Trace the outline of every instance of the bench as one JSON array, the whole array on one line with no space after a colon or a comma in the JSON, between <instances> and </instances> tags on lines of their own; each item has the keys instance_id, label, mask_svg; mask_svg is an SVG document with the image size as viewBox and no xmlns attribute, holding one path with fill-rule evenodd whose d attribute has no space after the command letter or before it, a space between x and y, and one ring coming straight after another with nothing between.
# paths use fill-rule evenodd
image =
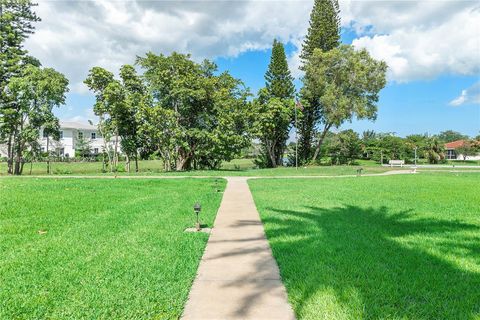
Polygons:
<instances>
[{"instance_id":1,"label":"bench","mask_svg":"<svg viewBox=\"0 0 480 320\"><path fill-rule=\"evenodd\" d=\"M404 167L402 166L406 163L405 162L404 160L389 160L389 164L391 167L396 166L397 166Z\"/></svg>"}]
</instances>

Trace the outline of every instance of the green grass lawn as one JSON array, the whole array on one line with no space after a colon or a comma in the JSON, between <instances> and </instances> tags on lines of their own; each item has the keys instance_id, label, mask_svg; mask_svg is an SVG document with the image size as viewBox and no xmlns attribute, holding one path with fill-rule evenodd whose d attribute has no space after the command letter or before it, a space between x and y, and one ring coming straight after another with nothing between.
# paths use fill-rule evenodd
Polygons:
<instances>
[{"instance_id":1,"label":"green grass lawn","mask_svg":"<svg viewBox=\"0 0 480 320\"><path fill-rule=\"evenodd\" d=\"M316 166L300 167L297 169L290 167L280 167L272 169L255 169L252 159L236 159L229 162L224 162L220 170L204 170L169 172L164 172L162 162L158 160L144 160L139 163L140 173L129 173L123 172L123 162L119 166L122 172L115 173L118 175L169 175L192 176L214 176L218 177L225 176L288 176L331 175L354 175L359 167L364 168L363 173L379 173L394 169L398 170L400 168L393 168L383 167L376 165L372 162L364 161L361 166L357 165L353 166ZM57 162L51 164L52 175L113 175L110 173L106 173L102 174L102 166L100 162ZM31 172L32 175L46 175L46 163L34 163ZM0 163L0 175L6 175L6 163ZM30 175L30 166L29 164L24 167L24 175Z\"/></svg>"},{"instance_id":2,"label":"green grass lawn","mask_svg":"<svg viewBox=\"0 0 480 320\"><path fill-rule=\"evenodd\" d=\"M293 179L249 180L255 201L265 225L266 233L279 266L282 278L287 288L289 299L299 319L480 319L480 174L438 174L310 180Z\"/></svg>"},{"instance_id":3,"label":"green grass lawn","mask_svg":"<svg viewBox=\"0 0 480 320\"><path fill-rule=\"evenodd\" d=\"M55 175L84 174L102 174L102 162L97 162L80 161L76 162L51 162L51 173ZM231 161L223 163L220 171L231 171L248 170L254 168L255 166L252 159L235 159ZM164 173L163 162L160 160L141 160L139 163L139 170L141 174L155 174ZM45 175L47 171L47 164L44 162L25 163L23 174L26 175ZM6 162L0 162L0 175L5 175L7 172L7 166ZM120 162L118 167L119 171L117 174L125 174L125 162ZM131 163L132 174L134 174L134 163Z\"/></svg>"},{"instance_id":4,"label":"green grass lawn","mask_svg":"<svg viewBox=\"0 0 480 320\"><path fill-rule=\"evenodd\" d=\"M358 168L363 168L363 173L370 174L402 169L409 170L409 165L403 168L395 167L383 167L374 161L370 160L360 160L356 161L355 165L321 166L309 166L296 168L288 167L280 167L272 169L257 169L252 159L235 159L231 161L223 163L220 169L216 170L201 170L170 172L164 172L162 161L158 160L147 160L139 161L139 173L132 172L130 173L125 172L124 163L119 164L119 172L115 173L102 173L102 166L101 162L51 162L51 171L52 175L151 175L209 176L213 177L234 176L258 176L262 177L283 176L342 175L355 175ZM33 165L25 164L23 175L46 175L47 163L33 163ZM421 168L422 171L441 170L449 171L453 168L441 166L433 168ZM6 175L7 166L5 162L0 163L0 175ZM457 168L456 170L468 170L468 168L462 169Z\"/></svg>"},{"instance_id":5,"label":"green grass lawn","mask_svg":"<svg viewBox=\"0 0 480 320\"><path fill-rule=\"evenodd\" d=\"M222 194L215 192L215 181L211 179L154 180L47 179L1 178L0 183L0 319L176 319L180 316L208 237L205 233L185 233L184 229L194 224L193 204L198 200L202 205L202 223L212 225ZM220 179L219 185L222 189L226 183Z\"/></svg>"}]
</instances>

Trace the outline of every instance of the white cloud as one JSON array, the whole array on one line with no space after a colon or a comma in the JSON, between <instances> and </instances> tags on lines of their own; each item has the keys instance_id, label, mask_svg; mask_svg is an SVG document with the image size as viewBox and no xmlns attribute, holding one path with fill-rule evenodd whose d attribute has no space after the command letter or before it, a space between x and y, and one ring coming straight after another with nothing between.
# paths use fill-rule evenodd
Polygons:
<instances>
[{"instance_id":1,"label":"white cloud","mask_svg":"<svg viewBox=\"0 0 480 320\"><path fill-rule=\"evenodd\" d=\"M397 20L403 24L395 27L389 18L382 17L374 27L375 36L367 35L354 40L353 45L360 48L365 48L376 58L386 61L390 68L389 73L389 78L401 82L416 80L432 79L441 74L475 75L480 73L480 10L477 4L472 2L460 2L461 5L447 1L445 2L430 2L417 4L411 7L411 16L402 18L403 14L399 14L400 18L392 17L393 21ZM376 23L369 19L367 23Z\"/></svg>"},{"instance_id":2,"label":"white cloud","mask_svg":"<svg viewBox=\"0 0 480 320\"><path fill-rule=\"evenodd\" d=\"M116 71L122 64L134 62L136 56L149 51L168 54L173 51L190 52L195 59L212 58L220 56L235 56L248 50L261 50L270 48L274 36L284 42L290 42L299 48L307 28L313 0L257 1L253 0L233 1L68 1L37 0L39 4L37 11L43 21L37 24L37 32L28 40L26 47L47 66L51 66L64 73L70 79L72 92L83 92L87 90L82 83L91 67L100 66ZM480 11L478 2L472 1L366 1L344 0L341 4L342 25L355 29L361 36L353 42L358 47L367 48L375 57L386 60L390 67L390 79L398 81L433 78L442 73L463 74L480 73L480 42L478 34L480 27ZM294 75L299 76L298 67L300 63L297 50L288 58Z\"/></svg>"},{"instance_id":3,"label":"white cloud","mask_svg":"<svg viewBox=\"0 0 480 320\"><path fill-rule=\"evenodd\" d=\"M92 107L88 107L86 106L79 108L70 104L64 110L58 109L55 110L56 116L64 121L71 122L77 122L86 124L90 121L93 121L93 123L98 123L98 117L94 113Z\"/></svg>"},{"instance_id":4,"label":"white cloud","mask_svg":"<svg viewBox=\"0 0 480 320\"><path fill-rule=\"evenodd\" d=\"M449 104L452 106L458 106L466 104L480 104L480 81L479 81L467 89L462 90L461 94L456 98L452 100Z\"/></svg>"},{"instance_id":5,"label":"white cloud","mask_svg":"<svg viewBox=\"0 0 480 320\"><path fill-rule=\"evenodd\" d=\"M91 66L101 66L115 71L124 63L134 63L135 57L150 51L167 54L175 51L191 53L194 59L213 58L220 56L235 56L248 50L262 50L270 47L274 37L286 42L300 38L308 23L308 14L313 4L309 1L186 1L59 1L39 0L37 12L43 21L37 24L37 32L27 41L27 48L46 65L51 66L66 74L71 81L71 88L73 92L87 91L82 82Z\"/></svg>"}]
</instances>

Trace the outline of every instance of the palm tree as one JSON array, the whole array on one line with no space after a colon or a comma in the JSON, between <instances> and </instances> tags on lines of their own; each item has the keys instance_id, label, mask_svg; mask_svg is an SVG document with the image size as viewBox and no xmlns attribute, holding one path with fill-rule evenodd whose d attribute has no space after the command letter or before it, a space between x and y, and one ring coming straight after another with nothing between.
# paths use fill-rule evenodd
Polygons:
<instances>
[{"instance_id":1,"label":"palm tree","mask_svg":"<svg viewBox=\"0 0 480 320\"><path fill-rule=\"evenodd\" d=\"M426 156L428 159L429 163L433 164L437 164L441 161L445 159L444 148L440 141L435 137L431 137L431 138L427 140L426 149Z\"/></svg>"}]
</instances>

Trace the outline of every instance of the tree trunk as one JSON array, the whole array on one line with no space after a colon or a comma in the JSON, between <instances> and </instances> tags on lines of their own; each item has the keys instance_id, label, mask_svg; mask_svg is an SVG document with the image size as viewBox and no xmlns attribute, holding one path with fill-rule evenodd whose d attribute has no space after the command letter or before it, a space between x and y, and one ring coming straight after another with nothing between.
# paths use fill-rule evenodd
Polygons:
<instances>
[{"instance_id":1,"label":"tree trunk","mask_svg":"<svg viewBox=\"0 0 480 320\"><path fill-rule=\"evenodd\" d=\"M275 151L275 149L272 145L272 147L268 149L268 151L271 163L272 168L278 167L277 166Z\"/></svg>"},{"instance_id":2,"label":"tree trunk","mask_svg":"<svg viewBox=\"0 0 480 320\"><path fill-rule=\"evenodd\" d=\"M187 156L183 157L180 157L176 163L176 169L177 171L181 171L188 170L191 162L191 158Z\"/></svg>"},{"instance_id":3,"label":"tree trunk","mask_svg":"<svg viewBox=\"0 0 480 320\"><path fill-rule=\"evenodd\" d=\"M318 103L314 100L310 100L307 106L305 106L302 112L303 116L301 121L299 121L299 142L298 153L299 159L301 163L307 162L310 158L311 154L312 143L314 132L315 124L318 118L316 110L318 109Z\"/></svg>"},{"instance_id":4,"label":"tree trunk","mask_svg":"<svg viewBox=\"0 0 480 320\"><path fill-rule=\"evenodd\" d=\"M130 173L130 159L127 153L126 156L126 168L128 173Z\"/></svg>"},{"instance_id":5,"label":"tree trunk","mask_svg":"<svg viewBox=\"0 0 480 320\"><path fill-rule=\"evenodd\" d=\"M265 143L265 147L267 154L269 163L267 163L267 166L273 168L275 168L277 165L275 150L275 143L267 140Z\"/></svg>"},{"instance_id":6,"label":"tree trunk","mask_svg":"<svg viewBox=\"0 0 480 320\"><path fill-rule=\"evenodd\" d=\"M14 152L15 153L14 158L14 175L20 175L21 173L22 150L22 141L20 137L19 137L15 139ZM20 133L22 130L21 128Z\"/></svg>"},{"instance_id":7,"label":"tree trunk","mask_svg":"<svg viewBox=\"0 0 480 320\"><path fill-rule=\"evenodd\" d=\"M332 125L333 124L325 124L324 129L317 144L316 148L312 161L313 162L315 161L319 153L325 137Z\"/></svg>"},{"instance_id":8,"label":"tree trunk","mask_svg":"<svg viewBox=\"0 0 480 320\"><path fill-rule=\"evenodd\" d=\"M115 134L115 139L114 150L113 159L114 163L115 171L117 171L118 161L118 131L116 131Z\"/></svg>"},{"instance_id":9,"label":"tree trunk","mask_svg":"<svg viewBox=\"0 0 480 320\"><path fill-rule=\"evenodd\" d=\"M103 151L102 154L102 173L105 173L106 172L105 165L105 151Z\"/></svg>"},{"instance_id":10,"label":"tree trunk","mask_svg":"<svg viewBox=\"0 0 480 320\"><path fill-rule=\"evenodd\" d=\"M14 175L20 175L21 173L21 161L22 161L21 157L20 146L17 145L15 154L14 167Z\"/></svg>"},{"instance_id":11,"label":"tree trunk","mask_svg":"<svg viewBox=\"0 0 480 320\"><path fill-rule=\"evenodd\" d=\"M8 166L7 173L9 174L13 174L13 148L12 141L13 137L11 133L9 136L9 139L7 145L7 168Z\"/></svg>"},{"instance_id":12,"label":"tree trunk","mask_svg":"<svg viewBox=\"0 0 480 320\"><path fill-rule=\"evenodd\" d=\"M181 150L180 149L179 158L176 162L176 169L177 171L181 170L182 171L191 169L191 165L193 157L193 151L187 153Z\"/></svg>"},{"instance_id":13,"label":"tree trunk","mask_svg":"<svg viewBox=\"0 0 480 320\"><path fill-rule=\"evenodd\" d=\"M20 175L23 174L24 165L25 161L24 163L23 159L22 157L20 165L20 169L19 173Z\"/></svg>"},{"instance_id":14,"label":"tree trunk","mask_svg":"<svg viewBox=\"0 0 480 320\"><path fill-rule=\"evenodd\" d=\"M47 136L46 153L47 151L47 174L50 174L50 162L49 145L49 136Z\"/></svg>"},{"instance_id":15,"label":"tree trunk","mask_svg":"<svg viewBox=\"0 0 480 320\"><path fill-rule=\"evenodd\" d=\"M139 171L138 162L138 153L135 157L135 172L138 172Z\"/></svg>"}]
</instances>

